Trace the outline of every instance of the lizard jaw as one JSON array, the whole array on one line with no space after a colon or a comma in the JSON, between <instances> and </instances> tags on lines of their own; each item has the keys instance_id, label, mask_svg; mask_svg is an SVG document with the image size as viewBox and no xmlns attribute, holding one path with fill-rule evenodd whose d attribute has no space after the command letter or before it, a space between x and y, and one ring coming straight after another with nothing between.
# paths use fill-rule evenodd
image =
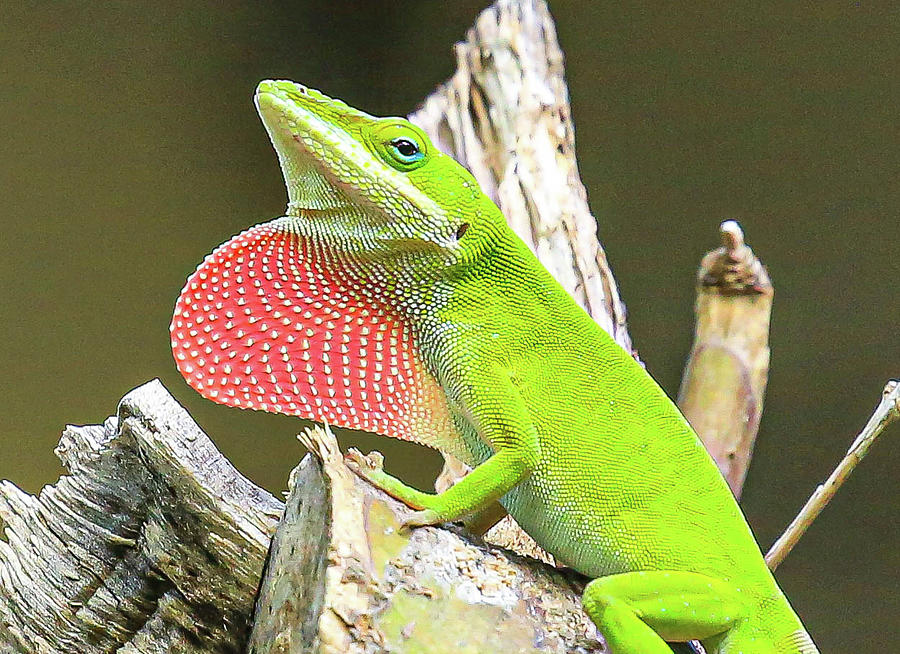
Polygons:
<instances>
[{"instance_id":1,"label":"lizard jaw","mask_svg":"<svg viewBox=\"0 0 900 654\"><path fill-rule=\"evenodd\" d=\"M428 240L440 247L456 246L450 230L444 226L446 210L425 192L413 184L406 174L391 167L375 154L371 139L381 121L393 122L401 119L379 119L295 82L266 80L259 84L254 101L278 155L288 192L288 215L301 216L304 212L345 221L339 233L345 235L364 225L369 233L381 232L385 238ZM333 227L320 223L313 227L325 233Z\"/></svg>"},{"instance_id":2,"label":"lizard jaw","mask_svg":"<svg viewBox=\"0 0 900 654\"><path fill-rule=\"evenodd\" d=\"M258 85L254 100L258 112L278 155L288 193L288 213L295 216L302 210L331 210L346 207L353 203L345 194L336 167L323 165L323 155L329 151L345 153L360 149L359 144L340 128L319 116L317 112L330 113L336 106L332 100L314 90L292 82L267 80ZM355 159L360 159L360 152L355 152Z\"/></svg>"}]
</instances>

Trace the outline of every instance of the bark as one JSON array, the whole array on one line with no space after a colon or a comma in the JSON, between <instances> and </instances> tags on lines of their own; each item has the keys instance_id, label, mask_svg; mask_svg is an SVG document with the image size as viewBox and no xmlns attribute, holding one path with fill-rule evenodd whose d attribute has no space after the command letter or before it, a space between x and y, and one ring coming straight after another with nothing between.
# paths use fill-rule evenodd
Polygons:
<instances>
[{"instance_id":1,"label":"bark","mask_svg":"<svg viewBox=\"0 0 900 654\"><path fill-rule=\"evenodd\" d=\"M56 452L69 473L34 497L7 481L0 483L0 514L5 540L0 542L0 652L80 654L191 652L242 652L249 625L249 618L270 538L282 511L282 504L239 474L158 381L151 381L123 397L116 414L101 425L65 428Z\"/></svg>"}]
</instances>

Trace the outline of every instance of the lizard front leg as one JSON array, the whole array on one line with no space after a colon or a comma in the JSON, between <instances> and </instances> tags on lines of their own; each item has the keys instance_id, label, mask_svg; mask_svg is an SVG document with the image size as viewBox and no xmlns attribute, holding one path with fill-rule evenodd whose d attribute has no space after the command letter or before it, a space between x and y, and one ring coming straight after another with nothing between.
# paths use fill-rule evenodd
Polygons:
<instances>
[{"instance_id":1,"label":"lizard front leg","mask_svg":"<svg viewBox=\"0 0 900 654\"><path fill-rule=\"evenodd\" d=\"M417 511L404 521L404 527L410 527L436 524L453 521L488 508L517 484L527 475L527 468L520 453L508 447L495 454L452 487L439 494L426 493L411 487L384 471L377 458L373 462L371 454L367 457L354 450L348 452L347 459L355 473Z\"/></svg>"},{"instance_id":2,"label":"lizard front leg","mask_svg":"<svg viewBox=\"0 0 900 654\"><path fill-rule=\"evenodd\" d=\"M353 449L347 456L348 462L357 474L417 511L405 521L404 526L411 527L458 520L463 517L486 510L529 475L539 459L540 451L537 435L518 392L507 377L501 373L491 383L482 385L480 393L469 388L456 400L463 406L462 413L469 417L473 427L482 438L493 447L494 453L453 486L438 494L423 493L383 471L381 457L365 457Z\"/></svg>"}]
</instances>

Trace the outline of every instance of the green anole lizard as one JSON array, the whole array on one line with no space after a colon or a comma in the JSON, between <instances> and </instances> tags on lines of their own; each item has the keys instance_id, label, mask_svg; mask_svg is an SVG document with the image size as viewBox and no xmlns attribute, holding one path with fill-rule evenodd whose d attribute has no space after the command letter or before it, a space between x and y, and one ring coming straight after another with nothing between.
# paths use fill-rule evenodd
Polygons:
<instances>
[{"instance_id":1,"label":"green anole lizard","mask_svg":"<svg viewBox=\"0 0 900 654\"><path fill-rule=\"evenodd\" d=\"M423 131L402 118L376 118L292 81L263 81L254 100L278 155L290 198L286 215L251 228L215 249L187 281L170 327L178 370L205 397L227 405L288 414L422 443L453 455L474 467L471 473L440 495L419 492L384 472L373 458L348 455L359 474L415 509L406 526L432 525L479 513L498 501L547 552L592 579L583 593L583 605L615 654L671 654L667 641L700 640L709 653L813 653L818 651L770 573L748 526L723 478L687 422L654 380L571 299L507 225L500 212L463 167L435 148Z\"/></svg>"}]
</instances>

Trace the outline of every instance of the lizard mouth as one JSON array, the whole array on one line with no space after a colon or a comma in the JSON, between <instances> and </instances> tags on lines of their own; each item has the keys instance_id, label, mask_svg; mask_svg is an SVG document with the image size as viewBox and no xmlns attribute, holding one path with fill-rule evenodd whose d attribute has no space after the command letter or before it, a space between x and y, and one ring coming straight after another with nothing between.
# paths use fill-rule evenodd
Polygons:
<instances>
[{"instance_id":1,"label":"lizard mouth","mask_svg":"<svg viewBox=\"0 0 900 654\"><path fill-rule=\"evenodd\" d=\"M343 111L356 112L351 108L316 91L290 81L265 80L259 84L254 99L260 117L278 154L289 196L288 213L294 214L301 210L330 211L343 208L354 203L345 193L348 183L340 178L353 168L362 167L365 159L371 157L339 124Z\"/></svg>"},{"instance_id":2,"label":"lizard mouth","mask_svg":"<svg viewBox=\"0 0 900 654\"><path fill-rule=\"evenodd\" d=\"M253 101L277 153L288 192L288 213L305 232L314 233L334 245L346 248L351 241L371 252L376 241L397 252L412 243L428 241L441 247L457 245L442 228L433 238L430 231L443 219L445 210L431 197L411 181L406 173L392 167L377 155L377 145L373 143L380 121L395 121L400 119L380 119L351 107L316 90L290 81L265 80L259 84Z\"/></svg>"}]
</instances>

